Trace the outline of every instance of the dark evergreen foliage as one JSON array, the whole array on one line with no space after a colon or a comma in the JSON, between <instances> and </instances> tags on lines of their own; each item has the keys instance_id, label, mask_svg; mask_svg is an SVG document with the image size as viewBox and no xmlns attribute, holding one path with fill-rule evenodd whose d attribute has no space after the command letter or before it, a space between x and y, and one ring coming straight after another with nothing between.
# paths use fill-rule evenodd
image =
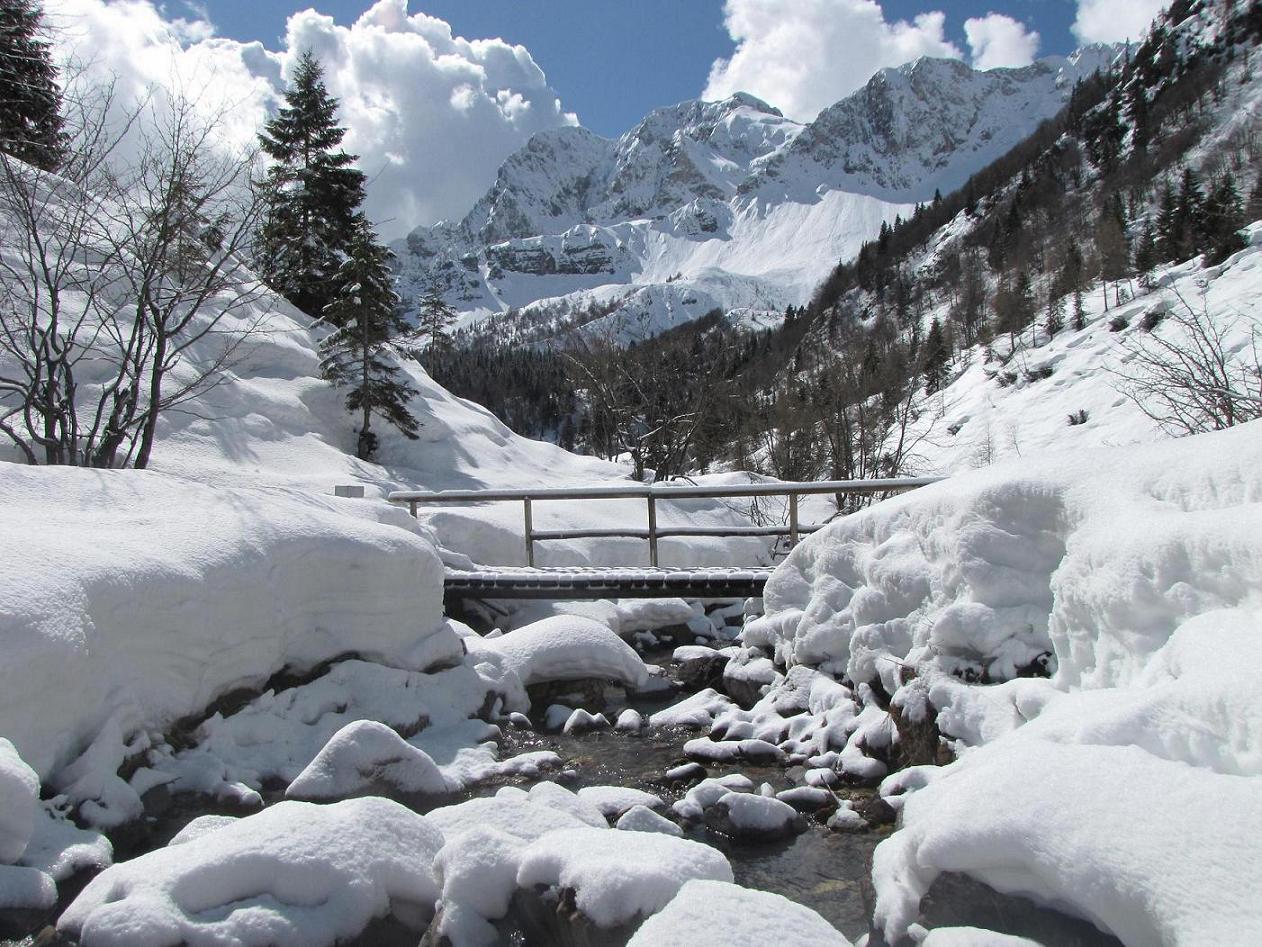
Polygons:
<instances>
[{"instance_id":1,"label":"dark evergreen foliage","mask_svg":"<svg viewBox=\"0 0 1262 947\"><path fill-rule=\"evenodd\" d=\"M255 262L266 283L297 306L310 314L325 313L338 288L338 273L355 233L355 218L364 197L364 174L352 166L357 157L339 149L346 131L336 123L337 101L327 93L318 61L308 52L301 57L283 107L259 135L262 149L273 161L264 182L266 208L258 237Z\"/></svg>"},{"instance_id":2,"label":"dark evergreen foliage","mask_svg":"<svg viewBox=\"0 0 1262 947\"><path fill-rule=\"evenodd\" d=\"M377 242L367 221L358 218L353 229L348 255L336 274L338 290L324 312L337 329L321 342L323 376L337 387L350 388L346 398L347 409L360 417L357 441L357 456L364 460L372 459L379 440L370 427L374 416L382 418L410 439L418 437L419 422L409 413L408 402L417 391L399 379L400 369L391 357L395 341L410 329L399 311L399 297L393 288L392 252Z\"/></svg>"},{"instance_id":3,"label":"dark evergreen foliage","mask_svg":"<svg viewBox=\"0 0 1262 947\"><path fill-rule=\"evenodd\" d=\"M934 319L925 340L922 353L922 371L924 375L926 391L931 394L945 387L948 367L951 359L951 349L941 325L938 320Z\"/></svg>"},{"instance_id":4,"label":"dark evergreen foliage","mask_svg":"<svg viewBox=\"0 0 1262 947\"><path fill-rule=\"evenodd\" d=\"M67 144L61 111L62 97L56 69L51 60L50 44L43 34L41 6L31 0L0 0L0 150L44 170L55 170L65 158Z\"/></svg>"},{"instance_id":5,"label":"dark evergreen foliage","mask_svg":"<svg viewBox=\"0 0 1262 947\"><path fill-rule=\"evenodd\" d=\"M431 374L442 360L449 358L453 345L451 329L458 316L457 310L447 302L440 288L436 285L430 286L418 302L416 317L416 337L425 344L425 364Z\"/></svg>"}]
</instances>

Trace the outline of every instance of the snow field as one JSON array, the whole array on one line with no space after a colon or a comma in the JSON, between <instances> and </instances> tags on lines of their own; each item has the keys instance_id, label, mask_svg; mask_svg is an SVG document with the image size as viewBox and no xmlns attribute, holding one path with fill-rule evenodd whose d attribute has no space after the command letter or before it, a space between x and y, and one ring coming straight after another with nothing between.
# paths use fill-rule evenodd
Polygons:
<instances>
[{"instance_id":1,"label":"snow field","mask_svg":"<svg viewBox=\"0 0 1262 947\"><path fill-rule=\"evenodd\" d=\"M917 473L959 473L999 461L1059 451L1149 443L1171 437L1125 394L1134 351L1149 348L1153 336L1185 348L1193 343L1169 313L1204 313L1223 334L1225 356L1251 359L1252 335L1262 324L1262 222L1245 228L1249 246L1216 267L1203 267L1195 260L1157 271L1151 291L1130 285L1131 298L1116 306L1111 292L1107 311L1098 285L1084 296L1085 328L1075 331L1069 312L1066 327L1049 339L1040 325L1035 346L1028 330L1019 341L1015 355L1008 357L1008 339L1002 336L992 346L997 357L989 361L980 346L964 354L953 366L956 375L941 393L930 398L920 419L913 424L907 438L917 444L913 462ZM935 317L945 324L949 317L944 307L928 313L925 326ZM1086 411L1085 423L1070 425L1068 417Z\"/></svg>"}]
</instances>

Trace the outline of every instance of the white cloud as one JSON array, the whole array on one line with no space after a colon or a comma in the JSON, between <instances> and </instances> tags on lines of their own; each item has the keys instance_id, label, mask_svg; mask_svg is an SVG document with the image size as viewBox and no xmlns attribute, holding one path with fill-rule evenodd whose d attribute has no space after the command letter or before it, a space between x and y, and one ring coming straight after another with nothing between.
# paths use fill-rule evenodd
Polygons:
<instances>
[{"instance_id":1,"label":"white cloud","mask_svg":"<svg viewBox=\"0 0 1262 947\"><path fill-rule=\"evenodd\" d=\"M876 0L725 0L725 25L737 47L731 58L714 61L703 97L715 100L742 90L761 97L794 118L809 121L823 109L862 86L879 69L906 63L922 56L961 57L961 50L946 39L942 12L925 12L911 21L888 21Z\"/></svg>"},{"instance_id":2,"label":"white cloud","mask_svg":"<svg viewBox=\"0 0 1262 947\"><path fill-rule=\"evenodd\" d=\"M1041 37L1037 32L1027 30L1024 24L1008 16L992 12L981 18L969 18L964 25L965 34L971 53L972 64L976 69L985 70L1002 67L1019 67L1031 64L1036 57Z\"/></svg>"},{"instance_id":3,"label":"white cloud","mask_svg":"<svg viewBox=\"0 0 1262 947\"><path fill-rule=\"evenodd\" d=\"M418 224L462 216L493 181L498 165L536 131L572 122L527 49L497 39L469 41L453 35L446 22L423 14L408 16L406 0L379 0L350 26L308 9L290 16L283 49L275 51L214 36L213 26L203 18L169 20L148 0L47 0L48 15L65 52L90 61L82 81L99 84L114 78L121 105L139 101L152 89L163 91L178 87L205 100L208 109L226 105L231 110L227 136L232 144L250 144L277 101L300 53L309 48L323 64L327 89L341 100L340 120L349 130L343 146L361 156L360 166L370 177L366 209L385 237L400 236Z\"/></svg>"},{"instance_id":4,"label":"white cloud","mask_svg":"<svg viewBox=\"0 0 1262 947\"><path fill-rule=\"evenodd\" d=\"M1078 0L1077 15L1072 27L1073 33L1081 43L1111 43L1143 39L1153 19L1170 5L1170 0Z\"/></svg>"}]
</instances>

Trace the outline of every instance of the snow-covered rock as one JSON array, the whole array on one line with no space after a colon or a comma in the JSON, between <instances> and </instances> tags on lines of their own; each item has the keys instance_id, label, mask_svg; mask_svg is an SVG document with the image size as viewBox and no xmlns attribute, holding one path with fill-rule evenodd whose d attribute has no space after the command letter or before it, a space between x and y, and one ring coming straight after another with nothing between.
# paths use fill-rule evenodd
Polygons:
<instances>
[{"instance_id":1,"label":"snow-covered rock","mask_svg":"<svg viewBox=\"0 0 1262 947\"><path fill-rule=\"evenodd\" d=\"M644 922L628 943L628 947L764 947L771 943L794 947L849 947L850 942L816 912L777 894L749 889L721 881L693 880L687 882L664 908Z\"/></svg>"},{"instance_id":2,"label":"snow-covered rock","mask_svg":"<svg viewBox=\"0 0 1262 947\"><path fill-rule=\"evenodd\" d=\"M528 844L551 832L584 827L590 823L561 806L552 805L537 794L533 800L523 791L508 793L503 790L494 798L478 798L456 805L433 810L426 818L442 830L446 842L433 863L442 892L440 912L434 923L435 932L459 947L496 943L498 938L490 922L505 916L517 885L516 878L521 855Z\"/></svg>"},{"instance_id":3,"label":"snow-covered rock","mask_svg":"<svg viewBox=\"0 0 1262 947\"><path fill-rule=\"evenodd\" d=\"M528 790L528 799L533 804L553 808L567 813L591 827L607 828L607 820L601 807L591 795L584 797L554 782L546 781L535 784Z\"/></svg>"},{"instance_id":4,"label":"snow-covered rock","mask_svg":"<svg viewBox=\"0 0 1262 947\"><path fill-rule=\"evenodd\" d=\"M35 830L39 796L39 778L20 756L11 741L0 737L0 864L11 864L21 858Z\"/></svg>"},{"instance_id":5,"label":"snow-covered rock","mask_svg":"<svg viewBox=\"0 0 1262 947\"><path fill-rule=\"evenodd\" d=\"M705 811L706 825L713 830L736 838L765 840L781 838L802 831L805 827L805 820L792 806L778 799L761 794L738 792L728 792Z\"/></svg>"},{"instance_id":6,"label":"snow-covered rock","mask_svg":"<svg viewBox=\"0 0 1262 947\"><path fill-rule=\"evenodd\" d=\"M634 805L620 816L615 824L615 828L626 831L651 832L656 832L678 837L682 835L682 830L678 825L644 805Z\"/></svg>"},{"instance_id":7,"label":"snow-covered rock","mask_svg":"<svg viewBox=\"0 0 1262 947\"><path fill-rule=\"evenodd\" d=\"M683 798L673 804L672 809L679 817L691 821L702 819L706 810L730 793L751 793L755 786L747 776L736 773L715 778L705 778L689 789Z\"/></svg>"},{"instance_id":8,"label":"snow-covered rock","mask_svg":"<svg viewBox=\"0 0 1262 947\"><path fill-rule=\"evenodd\" d=\"M562 727L562 732L567 734L578 733L598 729L607 729L610 725L608 719L601 713L592 714L584 709L580 708L573 711Z\"/></svg>"},{"instance_id":9,"label":"snow-covered rock","mask_svg":"<svg viewBox=\"0 0 1262 947\"><path fill-rule=\"evenodd\" d=\"M594 620L577 616L555 616L531 624L494 639L484 639L478 647L500 653L525 685L559 681L595 679L613 681L635 689L648 680L648 671L640 657L607 626Z\"/></svg>"},{"instance_id":10,"label":"snow-covered rock","mask_svg":"<svg viewBox=\"0 0 1262 947\"><path fill-rule=\"evenodd\" d=\"M628 708L619 713L614 725L614 729L621 732L639 733L645 726L645 722L643 717L638 711L633 708Z\"/></svg>"},{"instance_id":11,"label":"snow-covered rock","mask_svg":"<svg viewBox=\"0 0 1262 947\"><path fill-rule=\"evenodd\" d=\"M652 714L649 719L650 728L654 730L671 727L699 729L710 726L718 715L734 706L730 699L712 688L708 688L692 695L667 708Z\"/></svg>"},{"instance_id":12,"label":"snow-covered rock","mask_svg":"<svg viewBox=\"0 0 1262 947\"><path fill-rule=\"evenodd\" d=\"M1262 689L1252 671L1260 663L1258 594L1262 586L1262 453L1255 423L1150 447L1128 447L1011 461L888 501L822 530L793 552L767 585L767 614L744 632L785 659L848 673L856 681L879 680L906 720L936 710L936 724L961 754L954 764L897 771L881 785L885 802L900 810L900 829L876 850L877 921L890 941L905 935L918 918L919 901L939 872L963 872L996 888L1069 909L1129 943L1206 942L1262 936L1249 892L1262 885L1262 862L1246 841L1258 832L1262 803L1253 784L1262 767ZM847 773L897 737L892 719L858 687L864 706L837 761ZM1018 678L992 686L969 686L955 672L971 668L1001 680L1045 652L1052 679Z\"/></svg>"},{"instance_id":13,"label":"snow-covered rock","mask_svg":"<svg viewBox=\"0 0 1262 947\"><path fill-rule=\"evenodd\" d=\"M72 468L28 468L0 463L0 549L7 550L0 573L0 634L6 642L6 660L0 664L0 729L43 778L65 768L54 784L83 798L111 793L117 811L129 810L125 792L107 779L132 749L124 746L139 730L158 729L201 710L227 689L261 683L283 667L304 668L348 651L413 668L460 658L459 640L441 623L442 565L402 511L273 489L216 488L143 471L89 471Z\"/></svg>"},{"instance_id":14,"label":"snow-covered rock","mask_svg":"<svg viewBox=\"0 0 1262 947\"><path fill-rule=\"evenodd\" d=\"M376 786L386 786L402 792L438 795L449 792L454 788L428 754L408 743L388 725L363 719L347 725L337 732L287 788L286 798L315 800L344 798Z\"/></svg>"},{"instance_id":15,"label":"snow-covered rock","mask_svg":"<svg viewBox=\"0 0 1262 947\"><path fill-rule=\"evenodd\" d=\"M169 840L168 845L177 845L193 842L214 831L238 821L239 817L235 816L212 814L207 814L193 819L189 822L174 836Z\"/></svg>"},{"instance_id":16,"label":"snow-covered rock","mask_svg":"<svg viewBox=\"0 0 1262 947\"><path fill-rule=\"evenodd\" d=\"M589 786L580 788L576 793L579 798L592 804L609 820L616 819L632 808L642 806L652 809L661 809L664 804L661 798L652 793L631 787L611 786Z\"/></svg>"},{"instance_id":17,"label":"snow-covered rock","mask_svg":"<svg viewBox=\"0 0 1262 947\"><path fill-rule=\"evenodd\" d=\"M374 918L388 913L423 924L440 892L431 864L443 843L442 833L424 818L387 799L367 798L324 805L287 801L206 834L195 844L172 845L109 868L92 880L60 917L57 926L86 947L123 944L158 947L174 943L231 943L243 945L325 945L356 935Z\"/></svg>"},{"instance_id":18,"label":"snow-covered rock","mask_svg":"<svg viewBox=\"0 0 1262 947\"><path fill-rule=\"evenodd\" d=\"M599 927L612 928L657 911L666 905L685 882L697 878L731 882L733 873L726 859L718 850L696 842L659 833L610 831L606 829L583 828L547 834L524 850L517 876L518 887L542 885L574 890L577 909Z\"/></svg>"},{"instance_id":19,"label":"snow-covered rock","mask_svg":"<svg viewBox=\"0 0 1262 947\"><path fill-rule=\"evenodd\" d=\"M415 786L426 785L437 791L438 781L418 753L423 753L438 766L444 784L453 790L499 775L518 773L533 775L560 760L551 751L534 751L501 761L494 741L499 729L477 718L495 685L467 663L430 674L356 660L340 661L314 681L277 693L268 691L228 717L213 715L195 730L196 745L177 752L164 745L148 753L148 766L132 779L155 773L175 792L200 792L257 805L264 780L274 779L293 784L322 753L327 758L310 772L311 781L325 791L363 785L366 778L397 778ZM405 750L380 727L412 734L405 742L415 753ZM353 728L345 739L334 741L341 730L365 720L373 723ZM397 756L400 761L387 772L376 765Z\"/></svg>"}]
</instances>

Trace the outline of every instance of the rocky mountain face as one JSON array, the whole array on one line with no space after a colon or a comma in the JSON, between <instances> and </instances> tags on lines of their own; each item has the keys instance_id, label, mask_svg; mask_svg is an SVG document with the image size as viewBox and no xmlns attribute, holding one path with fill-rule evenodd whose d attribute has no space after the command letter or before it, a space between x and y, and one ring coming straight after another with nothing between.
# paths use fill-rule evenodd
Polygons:
<instances>
[{"instance_id":1,"label":"rocky mountain face","mask_svg":"<svg viewBox=\"0 0 1262 947\"><path fill-rule=\"evenodd\" d=\"M979 72L958 61L926 59L883 72L804 127L752 96L740 93L720 102L691 101L655 111L615 142L577 126L541 132L502 165L495 184L462 221L417 229L397 247L404 297L436 281L472 324L512 310L546 313L531 333L529 317L511 321L520 341L539 342L570 331L606 333L623 342L645 337L698 317L711 309L772 311L803 302L821 276L875 234L880 224L962 184L967 177L1012 147L1063 106L1077 78L1107 64L1117 50L1095 47L1027 67Z\"/></svg>"},{"instance_id":2,"label":"rocky mountain face","mask_svg":"<svg viewBox=\"0 0 1262 947\"><path fill-rule=\"evenodd\" d=\"M1017 145L1063 105L1076 81L1108 66L1118 53L1116 47L1095 45L1079 50L1069 57L1049 57L1024 68L978 71L957 60L924 58L903 67L880 70L861 90L823 111L796 139L742 184L741 192L792 199L805 185L812 190L821 185L876 196L895 202L928 201L936 189L946 193L962 186L969 176Z\"/></svg>"}]
</instances>

